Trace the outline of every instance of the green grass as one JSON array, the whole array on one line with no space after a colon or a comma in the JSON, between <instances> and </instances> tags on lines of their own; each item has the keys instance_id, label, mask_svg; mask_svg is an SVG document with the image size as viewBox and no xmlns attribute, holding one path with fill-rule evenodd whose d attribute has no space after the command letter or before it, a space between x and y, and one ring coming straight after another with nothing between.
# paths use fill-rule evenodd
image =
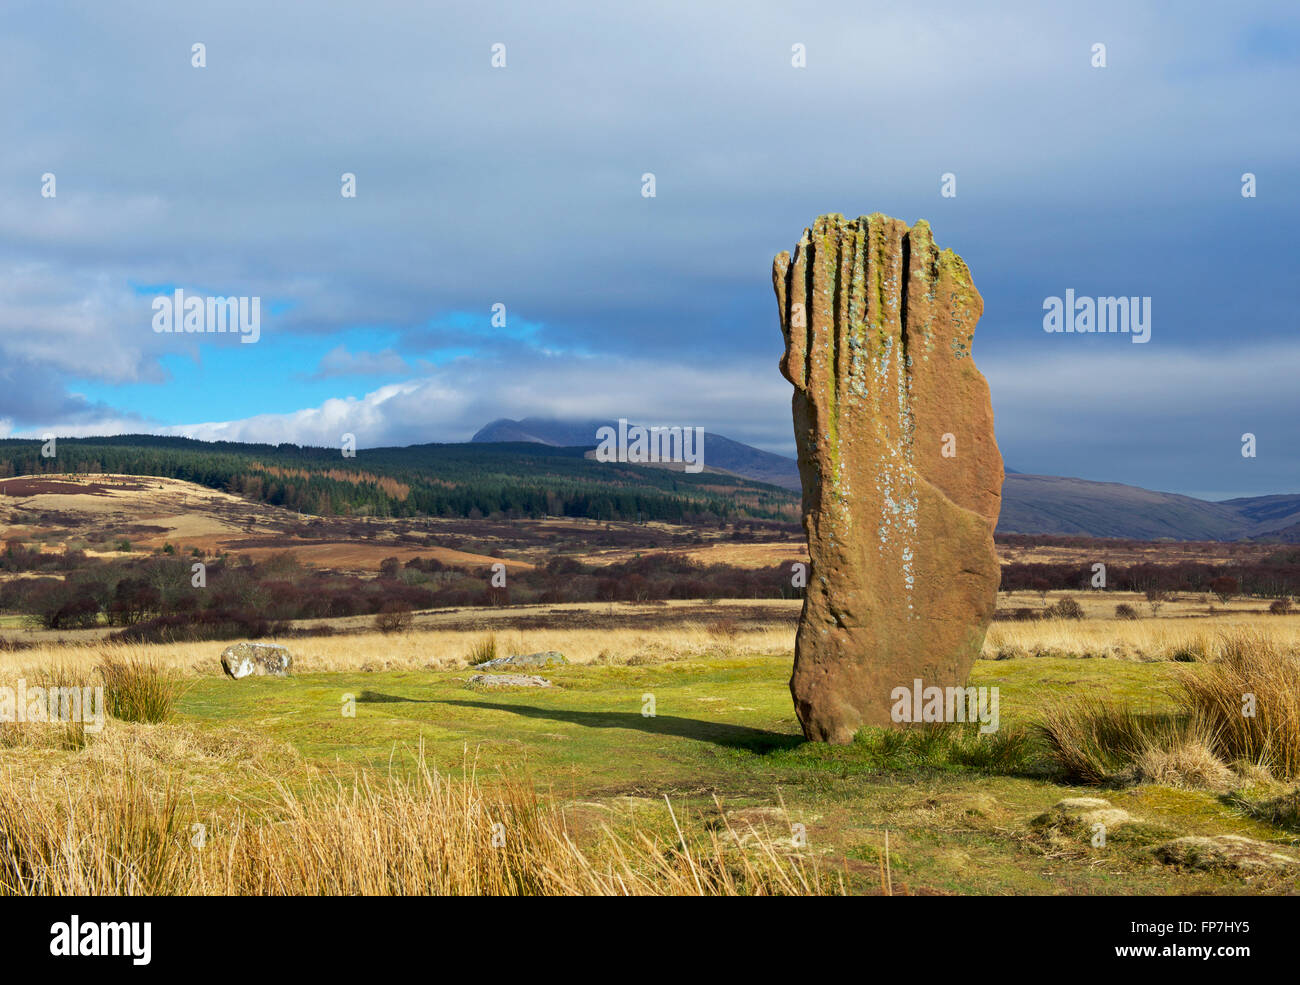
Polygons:
<instances>
[{"instance_id":1,"label":"green grass","mask_svg":"<svg viewBox=\"0 0 1300 985\"><path fill-rule=\"evenodd\" d=\"M596 815L602 824L628 810L667 826L662 797L668 796L681 814L706 820L717 813L715 796L727 810L765 810L766 823L806 825L810 850L847 871L856 889L879 890L878 860L887 828L896 890L966 893L1155 893L1260 891L1234 875L1178 874L1151 861L1147 846L1118 839L1103 851L1084 842L1066 852L1039 840L1028 822L1063 798L1097 792L1067 785L1031 727L1046 706L1065 697L1110 696L1155 713L1172 709L1173 665L1040 658L978 663L971 683L1000 687L1001 731L989 738L958 726L899 733L865 730L847 747L805 743L796 726L787 689L789 658L776 656L683 661L647 666L563 666L546 672L558 689L473 692L463 686L473 670L438 672L333 673L237 681L203 677L179 700L178 724L205 732L263 736L297 750L302 766L276 778L293 786L312 772L347 776L359 769L410 769L410 751L422 746L432 766L455 773L470 764L482 776L525 774L550 794L575 804L575 817L604 805L615 813ZM1187 833L1234 833L1279 840L1292 837L1212 794L1146 786L1100 794L1157 826ZM241 795L265 789L252 771L227 779ZM217 804L232 792L230 787L197 792ZM641 714L648 695L654 698L655 716ZM356 716L345 716L350 695Z\"/></svg>"}]
</instances>

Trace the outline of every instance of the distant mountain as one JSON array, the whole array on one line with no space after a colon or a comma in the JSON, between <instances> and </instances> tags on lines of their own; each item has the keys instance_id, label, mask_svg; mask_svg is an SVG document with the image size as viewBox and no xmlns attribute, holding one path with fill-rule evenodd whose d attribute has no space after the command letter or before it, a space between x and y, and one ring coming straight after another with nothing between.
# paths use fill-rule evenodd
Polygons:
<instances>
[{"instance_id":1,"label":"distant mountain","mask_svg":"<svg viewBox=\"0 0 1300 985\"><path fill-rule=\"evenodd\" d=\"M1252 522L1255 526L1254 536L1265 535L1291 543L1300 542L1300 495L1290 494L1231 499L1217 504L1232 509L1245 520Z\"/></svg>"},{"instance_id":2,"label":"distant mountain","mask_svg":"<svg viewBox=\"0 0 1300 985\"><path fill-rule=\"evenodd\" d=\"M1214 502L1117 483L1027 474L1007 468L998 531L1002 533L1056 534L1132 539L1217 540L1263 539L1300 544L1300 495L1275 495ZM799 492L797 462L706 431L705 462L708 467ZM474 442L532 442L563 447L595 447L597 429L614 421L567 422L538 418L518 420L500 419L486 426L473 437Z\"/></svg>"},{"instance_id":3,"label":"distant mountain","mask_svg":"<svg viewBox=\"0 0 1300 985\"><path fill-rule=\"evenodd\" d=\"M537 418L527 418L520 420L502 418L493 421L478 431L470 440L475 443L530 442L559 447L595 447L598 443L595 436L597 429L612 422L594 421L565 421Z\"/></svg>"},{"instance_id":4,"label":"distant mountain","mask_svg":"<svg viewBox=\"0 0 1300 985\"><path fill-rule=\"evenodd\" d=\"M1004 479L1002 508L997 531L1004 533L1067 534L1147 540L1170 538L1180 540L1233 540L1256 535L1256 525L1231 506L1171 493L1157 492L1123 484L1070 478L1011 473Z\"/></svg>"},{"instance_id":5,"label":"distant mountain","mask_svg":"<svg viewBox=\"0 0 1300 985\"><path fill-rule=\"evenodd\" d=\"M1239 498L1217 502L1121 484L1067 478L1009 473L1004 480L1002 508L998 532L1065 534L1147 540L1161 539L1230 541L1248 539L1300 544L1300 495L1290 494Z\"/></svg>"},{"instance_id":6,"label":"distant mountain","mask_svg":"<svg viewBox=\"0 0 1300 985\"><path fill-rule=\"evenodd\" d=\"M714 433L704 432L704 463L707 469L720 471L796 491L802 490L796 460L761 450ZM512 420L503 418L492 422L476 433L470 440L475 443L529 441L553 446L594 448L598 443L596 431L605 426L617 427L617 422L597 420L576 422L534 418Z\"/></svg>"}]
</instances>

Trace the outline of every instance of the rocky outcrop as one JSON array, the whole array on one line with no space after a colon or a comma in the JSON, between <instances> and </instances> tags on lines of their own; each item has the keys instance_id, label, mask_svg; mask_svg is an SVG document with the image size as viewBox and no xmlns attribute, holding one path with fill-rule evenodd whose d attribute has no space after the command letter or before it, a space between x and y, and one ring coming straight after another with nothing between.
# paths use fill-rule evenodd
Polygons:
<instances>
[{"instance_id":1,"label":"rocky outcrop","mask_svg":"<svg viewBox=\"0 0 1300 985\"><path fill-rule=\"evenodd\" d=\"M293 659L289 650L281 645L246 642L241 642L227 647L222 653L220 658L222 667L226 675L234 679L240 679L250 676L287 676L291 672Z\"/></svg>"},{"instance_id":2,"label":"rocky outcrop","mask_svg":"<svg viewBox=\"0 0 1300 985\"><path fill-rule=\"evenodd\" d=\"M786 347L780 370L794 386L793 412L811 567L797 638L791 690L804 734L811 739L847 743L861 725L891 726L891 695L896 688L964 685L993 613L1000 571L993 545L1003 475L987 384L971 358L972 337L984 305L964 262L950 250L938 250L924 221L912 226L878 214L849 221L838 215L821 216L805 231L793 255L777 255L772 272Z\"/></svg>"}]
</instances>

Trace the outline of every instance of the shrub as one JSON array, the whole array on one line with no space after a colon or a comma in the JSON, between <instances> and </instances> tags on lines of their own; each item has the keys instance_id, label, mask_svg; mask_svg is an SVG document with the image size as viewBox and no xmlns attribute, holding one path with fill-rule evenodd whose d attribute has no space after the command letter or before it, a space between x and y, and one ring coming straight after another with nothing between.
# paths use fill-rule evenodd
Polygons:
<instances>
[{"instance_id":1,"label":"shrub","mask_svg":"<svg viewBox=\"0 0 1300 985\"><path fill-rule=\"evenodd\" d=\"M1290 598L1285 597L1274 600L1269 607L1269 613L1277 615L1283 615L1289 613L1292 608L1292 603Z\"/></svg>"},{"instance_id":2,"label":"shrub","mask_svg":"<svg viewBox=\"0 0 1300 985\"><path fill-rule=\"evenodd\" d=\"M1115 615L1117 619L1128 620L1135 620L1139 619L1139 615L1132 605L1121 603L1115 607Z\"/></svg>"},{"instance_id":3,"label":"shrub","mask_svg":"<svg viewBox=\"0 0 1300 985\"><path fill-rule=\"evenodd\" d=\"M408 605L400 602L389 601L384 604L380 612L375 615L374 622L375 628L385 634L409 630L413 621L412 613Z\"/></svg>"},{"instance_id":4,"label":"shrub","mask_svg":"<svg viewBox=\"0 0 1300 985\"><path fill-rule=\"evenodd\" d=\"M182 692L181 682L174 671L144 659L133 657L122 659L107 656L99 668L104 684L104 697L106 709L112 716L124 721L155 724L169 720L174 713L176 703Z\"/></svg>"},{"instance_id":5,"label":"shrub","mask_svg":"<svg viewBox=\"0 0 1300 985\"><path fill-rule=\"evenodd\" d=\"M1048 617L1065 619L1080 620L1084 618L1084 612L1082 607L1074 598L1066 596L1059 600L1055 605L1048 608Z\"/></svg>"},{"instance_id":6,"label":"shrub","mask_svg":"<svg viewBox=\"0 0 1300 985\"><path fill-rule=\"evenodd\" d=\"M1210 589L1219 599L1224 605L1239 593L1239 585L1236 579L1225 575L1211 579L1209 585Z\"/></svg>"},{"instance_id":7,"label":"shrub","mask_svg":"<svg viewBox=\"0 0 1300 985\"><path fill-rule=\"evenodd\" d=\"M129 643L149 642L156 643L235 639L256 639L266 636L271 629L267 620L257 614L234 609L212 608L187 614L169 613L112 634L109 638L110 642Z\"/></svg>"}]
</instances>

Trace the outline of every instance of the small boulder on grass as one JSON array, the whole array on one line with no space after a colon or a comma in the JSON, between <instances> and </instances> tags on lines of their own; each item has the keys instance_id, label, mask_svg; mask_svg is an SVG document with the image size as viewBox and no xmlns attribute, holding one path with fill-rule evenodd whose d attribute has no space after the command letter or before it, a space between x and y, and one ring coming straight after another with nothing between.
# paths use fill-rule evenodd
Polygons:
<instances>
[{"instance_id":1,"label":"small boulder on grass","mask_svg":"<svg viewBox=\"0 0 1300 985\"><path fill-rule=\"evenodd\" d=\"M1090 829L1095 825L1102 824L1108 829L1114 829L1137 820L1131 813L1114 806L1107 799L1092 797L1076 797L1061 800L1048 811L1034 819L1032 825L1041 828L1055 828L1067 831Z\"/></svg>"},{"instance_id":2,"label":"small boulder on grass","mask_svg":"<svg viewBox=\"0 0 1300 985\"><path fill-rule=\"evenodd\" d=\"M1276 851L1273 845L1237 835L1219 835L1211 837L1192 836L1178 838L1160 845L1153 850L1156 858L1163 863L1185 869L1204 871L1230 871L1248 873L1271 872L1300 872L1300 861L1295 856Z\"/></svg>"},{"instance_id":3,"label":"small boulder on grass","mask_svg":"<svg viewBox=\"0 0 1300 985\"><path fill-rule=\"evenodd\" d=\"M545 668L567 664L566 658L559 651L543 651L534 653L513 655L491 659L476 665L477 669L490 670L501 668L514 668L518 667Z\"/></svg>"},{"instance_id":4,"label":"small boulder on grass","mask_svg":"<svg viewBox=\"0 0 1300 985\"><path fill-rule=\"evenodd\" d=\"M227 676L237 680L250 676L288 676L291 672L293 660L292 655L286 647L280 645L244 642L228 646L222 653L220 658L222 667Z\"/></svg>"},{"instance_id":5,"label":"small boulder on grass","mask_svg":"<svg viewBox=\"0 0 1300 985\"><path fill-rule=\"evenodd\" d=\"M551 682L541 677L532 675L512 675L476 674L471 677L467 685L470 689L492 689L518 687L531 688L550 688L556 686Z\"/></svg>"}]
</instances>

